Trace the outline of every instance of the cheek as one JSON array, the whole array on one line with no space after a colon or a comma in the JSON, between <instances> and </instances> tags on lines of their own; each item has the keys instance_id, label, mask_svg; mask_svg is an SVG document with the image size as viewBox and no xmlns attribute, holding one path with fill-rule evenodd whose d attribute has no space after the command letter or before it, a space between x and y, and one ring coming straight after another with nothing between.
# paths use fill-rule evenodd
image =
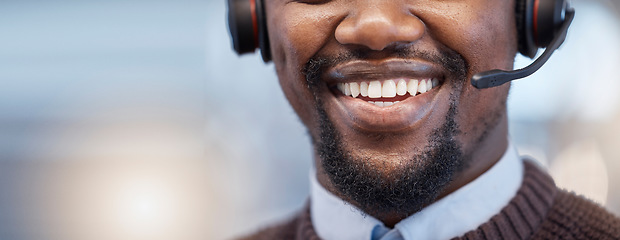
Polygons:
<instances>
[{"instance_id":1,"label":"cheek","mask_svg":"<svg viewBox=\"0 0 620 240\"><path fill-rule=\"evenodd\" d=\"M274 55L274 62L282 66L303 66L307 61L310 58L330 41L333 37L333 27L336 17L334 11L322 11L321 8L313 7L302 4L289 4L276 7L272 10L279 13L268 15L269 34Z\"/></svg>"},{"instance_id":2,"label":"cheek","mask_svg":"<svg viewBox=\"0 0 620 240\"><path fill-rule=\"evenodd\" d=\"M433 36L448 47L460 53L465 59L469 65L468 73L470 77L475 73L492 69L508 69L512 68L517 47L514 11L514 4L510 1L473 0L475 1L458 1L430 7L427 27Z\"/></svg>"},{"instance_id":3,"label":"cheek","mask_svg":"<svg viewBox=\"0 0 620 240\"><path fill-rule=\"evenodd\" d=\"M432 38L449 48L461 54L465 59L468 65L468 73L459 98L457 119L462 135L461 142L473 142L481 136L487 127L494 125L493 121L504 116L506 109L505 102L510 86L509 84L489 89L481 90L476 89L469 83L469 79L476 73L493 69L512 69L517 47L513 1L499 1L473 0L471 1L457 1L428 7L426 23Z\"/></svg>"},{"instance_id":4,"label":"cheek","mask_svg":"<svg viewBox=\"0 0 620 240\"><path fill-rule=\"evenodd\" d=\"M501 117L506 114L506 100L511 84L506 84L502 86L483 90L476 89L469 82L469 78L477 73L494 69L500 69L509 70L513 68L514 59L517 49L517 40L515 25L514 8L510 1L491 1L488 8L497 10L472 15L470 21L462 23L467 31L463 31L462 39L466 39L466 44L462 46L462 51L470 67L468 71L468 78L461 96L461 103L464 115L461 120L464 130L471 133L471 138L478 138L487 128L495 126Z\"/></svg>"},{"instance_id":5,"label":"cheek","mask_svg":"<svg viewBox=\"0 0 620 240\"><path fill-rule=\"evenodd\" d=\"M316 103L312 94L309 90L303 74L302 70L308 60L326 44L331 38L331 33L330 28L333 18L319 11L314 10L310 12L306 9L295 4L281 5L275 3L268 5L267 12L268 17L267 22L273 59L279 79L280 85L289 102L305 124L311 128L316 124L313 121L316 117L315 109ZM276 12L279 14L269 14L269 12Z\"/></svg>"},{"instance_id":6,"label":"cheek","mask_svg":"<svg viewBox=\"0 0 620 240\"><path fill-rule=\"evenodd\" d=\"M512 9L504 14L482 14L477 16L469 25L469 31L463 33L471 37L467 43L467 53L466 60L470 63L472 75L478 72L485 71L497 68L507 70L512 69L517 47L515 21Z\"/></svg>"}]
</instances>

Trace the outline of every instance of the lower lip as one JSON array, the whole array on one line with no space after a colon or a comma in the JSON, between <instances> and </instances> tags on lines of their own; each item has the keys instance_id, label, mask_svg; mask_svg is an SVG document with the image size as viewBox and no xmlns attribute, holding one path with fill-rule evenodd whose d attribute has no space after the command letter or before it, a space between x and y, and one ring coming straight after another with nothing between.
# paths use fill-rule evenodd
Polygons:
<instances>
[{"instance_id":1,"label":"lower lip","mask_svg":"<svg viewBox=\"0 0 620 240\"><path fill-rule=\"evenodd\" d=\"M362 131L375 132L386 132L399 131L414 128L427 117L429 116L436 101L434 101L440 89L441 85L434 88L430 91L413 97L409 97L402 101L393 105L386 107L380 107L366 101L341 94L332 92L332 96L335 96L333 103L338 119L343 119L344 123L355 129Z\"/></svg>"}]
</instances>

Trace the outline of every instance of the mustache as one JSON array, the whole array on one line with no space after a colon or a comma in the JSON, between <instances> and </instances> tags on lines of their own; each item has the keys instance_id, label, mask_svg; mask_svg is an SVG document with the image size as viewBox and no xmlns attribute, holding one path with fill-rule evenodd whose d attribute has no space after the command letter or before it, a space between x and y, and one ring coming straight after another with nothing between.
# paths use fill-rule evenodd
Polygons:
<instances>
[{"instance_id":1,"label":"mustache","mask_svg":"<svg viewBox=\"0 0 620 240\"><path fill-rule=\"evenodd\" d=\"M462 55L451 49L440 49L436 52L425 51L414 48L403 48L401 49L391 48L380 51L380 57L385 58L416 59L420 59L441 65L449 73L449 77L460 80L465 80L468 67L467 63ZM321 82L321 78L326 71L340 64L357 60L367 60L376 59L379 52L368 49L357 48L345 51L338 54L329 56L316 54L307 61L302 70L302 72L305 76L308 86L316 89Z\"/></svg>"}]
</instances>

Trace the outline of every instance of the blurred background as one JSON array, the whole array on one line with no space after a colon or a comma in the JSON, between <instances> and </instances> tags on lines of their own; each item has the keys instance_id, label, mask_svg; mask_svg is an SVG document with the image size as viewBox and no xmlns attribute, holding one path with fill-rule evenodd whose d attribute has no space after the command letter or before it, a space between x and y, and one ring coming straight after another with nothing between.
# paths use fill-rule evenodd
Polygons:
<instances>
[{"instance_id":1,"label":"blurred background","mask_svg":"<svg viewBox=\"0 0 620 240\"><path fill-rule=\"evenodd\" d=\"M311 146L306 132L280 91L272 64L264 65L258 54L238 57L231 50L226 26L225 1L201 1L193 0L25 1L5 0L0 3L0 239L18 240L77 239L99 240L146 239L228 239L251 232L291 215L305 203L308 193L308 170L311 165ZM577 15L565 44L540 71L528 78L514 82L509 101L511 139L521 154L533 157L554 176L558 185L594 199L616 214L620 214L620 79L620 2L613 0L574 0ZM516 61L518 68L527 65L531 60L519 56Z\"/></svg>"}]
</instances>

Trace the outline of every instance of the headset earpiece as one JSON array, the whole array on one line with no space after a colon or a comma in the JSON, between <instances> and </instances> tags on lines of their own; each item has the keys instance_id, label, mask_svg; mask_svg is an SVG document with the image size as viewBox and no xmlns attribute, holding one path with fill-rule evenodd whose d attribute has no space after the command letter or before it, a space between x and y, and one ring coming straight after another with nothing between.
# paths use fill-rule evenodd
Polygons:
<instances>
[{"instance_id":1,"label":"headset earpiece","mask_svg":"<svg viewBox=\"0 0 620 240\"><path fill-rule=\"evenodd\" d=\"M566 0L536 0L535 3L539 2L538 7L534 9L534 36L535 42L538 47L547 47L554 38L558 35L558 31L561 26L564 19L566 8Z\"/></svg>"},{"instance_id":2,"label":"headset earpiece","mask_svg":"<svg viewBox=\"0 0 620 240\"><path fill-rule=\"evenodd\" d=\"M256 48L260 48L262 57L264 62L268 62L271 60L271 56L266 24L266 17L264 7L262 0L228 0L228 19L229 31L231 35L232 44L237 54L254 53Z\"/></svg>"},{"instance_id":3,"label":"headset earpiece","mask_svg":"<svg viewBox=\"0 0 620 240\"><path fill-rule=\"evenodd\" d=\"M270 45L267 28L265 9L263 4L263 0L256 0L256 7L258 26L258 37L259 41L258 43L261 53L262 58L264 62L268 62L272 60Z\"/></svg>"},{"instance_id":4,"label":"headset earpiece","mask_svg":"<svg viewBox=\"0 0 620 240\"><path fill-rule=\"evenodd\" d=\"M229 31L231 35L232 44L235 51L239 54L249 53L254 52L257 46L257 38L255 32L252 10L251 4L249 0L228 0L228 21Z\"/></svg>"},{"instance_id":5,"label":"headset earpiece","mask_svg":"<svg viewBox=\"0 0 620 240\"><path fill-rule=\"evenodd\" d=\"M539 48L544 48L548 47L552 40L556 38L564 20L567 4L566 0L517 0L515 13L518 36L518 49L520 53L534 59Z\"/></svg>"}]
</instances>

